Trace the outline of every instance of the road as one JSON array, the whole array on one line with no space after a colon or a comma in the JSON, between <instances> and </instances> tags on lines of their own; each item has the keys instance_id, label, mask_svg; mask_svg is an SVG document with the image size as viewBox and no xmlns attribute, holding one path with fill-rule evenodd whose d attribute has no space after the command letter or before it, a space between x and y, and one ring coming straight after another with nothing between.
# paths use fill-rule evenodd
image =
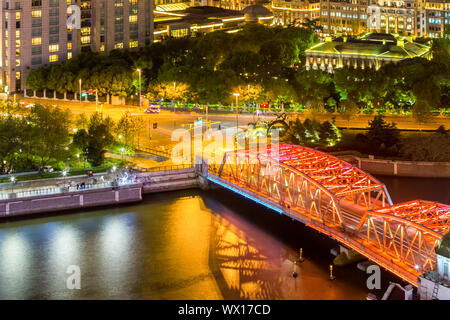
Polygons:
<instances>
[{"instance_id":1,"label":"road","mask_svg":"<svg viewBox=\"0 0 450 320\"><path fill-rule=\"evenodd\" d=\"M137 116L141 116L146 120L154 122L158 122L158 127L171 131L175 128L180 128L182 124L190 123L199 117L205 118L205 114L193 112L188 113L184 112L176 112L174 126L174 119L173 112L169 111L162 111L157 115L140 112L138 107L126 105L122 106L116 106L103 104L103 113L110 116L117 121L127 111ZM410 116L389 115L384 118L389 122L395 122L400 130L436 130L441 124L450 129L450 117L434 117L425 123L419 124ZM307 115L300 114L296 115L291 115L291 119L298 117L303 120L307 117L313 117L320 121L331 120L334 116L337 126L345 128L363 129L368 126L368 122L373 119L374 115L359 115L349 120L343 119L341 115L327 114L323 114ZM68 108L73 114L78 115L83 113L88 115L100 110L100 103L97 111L95 103L82 102L81 107L79 102L42 99L22 98L20 101L27 103L40 103L52 105L57 105L64 108ZM221 121L225 127L235 126L236 122L235 118L235 114L218 114L210 113L208 117L210 121ZM257 117L250 115L239 115L239 125L246 125L250 122L254 121ZM274 119L274 116L260 116L264 119Z\"/></svg>"},{"instance_id":2,"label":"road","mask_svg":"<svg viewBox=\"0 0 450 320\"><path fill-rule=\"evenodd\" d=\"M41 103L51 105L56 105L60 107L69 109L75 115L84 114L88 116L97 111L109 116L117 122L127 110L131 115L140 117L146 122L146 127L141 133L139 139L140 145L160 150L162 148L170 149L178 142L171 141L171 137L173 130L182 128L201 117L206 120L206 114L200 112L174 112L162 110L160 114L148 114L141 112L137 106L131 106L127 105L119 106L104 104L102 109L94 103L84 102L80 105L79 102L42 99L22 98L20 101L27 103ZM390 115L384 118L389 122L395 122L400 130L436 130L440 125L444 125L448 130L450 127L450 117L434 117L426 123L418 124L409 116ZM319 121L332 120L335 116L335 122L338 127L344 128L363 129L368 127L368 122L373 119L374 115L359 115L349 120L343 119L340 115L326 114L317 114L313 117ZM236 114L214 114L209 113L208 120L221 123L221 128L236 127ZM247 126L249 122L253 122L258 119L267 120L271 120L275 119L275 115L266 115L258 116L245 114L247 115L239 115L239 126ZM172 165L170 160L162 163L146 159L135 159L134 162L146 167L153 166ZM303 120L307 117L311 118L313 115L296 114L288 116L291 121L297 118ZM153 129L153 123L157 123L157 129Z\"/></svg>"}]
</instances>

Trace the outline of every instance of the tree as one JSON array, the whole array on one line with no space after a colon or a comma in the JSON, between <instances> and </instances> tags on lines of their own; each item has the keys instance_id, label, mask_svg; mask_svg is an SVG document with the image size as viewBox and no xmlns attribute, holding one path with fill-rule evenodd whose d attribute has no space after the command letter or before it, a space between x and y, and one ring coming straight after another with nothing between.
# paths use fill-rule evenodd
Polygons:
<instances>
[{"instance_id":1,"label":"tree","mask_svg":"<svg viewBox=\"0 0 450 320\"><path fill-rule=\"evenodd\" d=\"M373 120L369 122L369 127L367 133L362 136L358 139L367 143L366 148L367 152L372 152L376 154L393 153L393 149L397 148L400 140L400 133L396 127L395 123L387 123L381 115L377 115L379 116L375 116ZM388 151L389 148L392 152Z\"/></svg>"},{"instance_id":2,"label":"tree","mask_svg":"<svg viewBox=\"0 0 450 320\"><path fill-rule=\"evenodd\" d=\"M127 111L121 118L117 124L116 129L116 133L122 137L125 144L126 145L134 146L135 137L139 137L140 132L144 127L144 123L142 119L138 117L133 117L130 112Z\"/></svg>"},{"instance_id":3,"label":"tree","mask_svg":"<svg viewBox=\"0 0 450 320\"><path fill-rule=\"evenodd\" d=\"M44 68L45 67L41 67L33 70L31 70L26 79L27 87L33 90L42 90L46 88L47 87L46 78L47 80L48 69Z\"/></svg>"},{"instance_id":4,"label":"tree","mask_svg":"<svg viewBox=\"0 0 450 320\"><path fill-rule=\"evenodd\" d=\"M335 124L328 121L326 121L322 123L318 129L319 137L321 145L328 146L333 146L340 140L341 136L339 129L335 126Z\"/></svg>"},{"instance_id":5,"label":"tree","mask_svg":"<svg viewBox=\"0 0 450 320\"><path fill-rule=\"evenodd\" d=\"M189 85L185 83L182 83L174 81L172 82L167 82L161 83L154 85L150 84L149 88L148 97L152 100L167 99L176 101L185 98L189 90Z\"/></svg>"},{"instance_id":6,"label":"tree","mask_svg":"<svg viewBox=\"0 0 450 320\"><path fill-rule=\"evenodd\" d=\"M40 158L40 164L42 167L48 164L50 160L65 161L69 154L70 135L69 134L70 120L71 116L69 110L62 110L58 107L52 108L36 105L31 110L29 115L26 119L32 127L32 153Z\"/></svg>"},{"instance_id":7,"label":"tree","mask_svg":"<svg viewBox=\"0 0 450 320\"><path fill-rule=\"evenodd\" d=\"M17 157L17 153L21 152L25 142L26 132L30 127L20 118L9 115L8 116L0 118L0 157L1 173L10 173L14 168L14 163Z\"/></svg>"},{"instance_id":8,"label":"tree","mask_svg":"<svg viewBox=\"0 0 450 320\"><path fill-rule=\"evenodd\" d=\"M401 149L402 154L407 157L414 161L442 161L446 162L450 161L450 137L446 134L436 132L431 135L427 136L413 136L407 139L404 143Z\"/></svg>"},{"instance_id":9,"label":"tree","mask_svg":"<svg viewBox=\"0 0 450 320\"><path fill-rule=\"evenodd\" d=\"M114 138L112 134L113 128L113 123L110 117L103 118L99 113L95 113L90 118L88 130L88 139L87 154L88 160L92 166L99 166L103 164L107 147L111 146L114 142Z\"/></svg>"},{"instance_id":10,"label":"tree","mask_svg":"<svg viewBox=\"0 0 450 320\"><path fill-rule=\"evenodd\" d=\"M74 134L73 139L73 144L80 150L84 153L87 148L88 148L89 142L89 136L88 132L84 129L80 129Z\"/></svg>"}]
</instances>

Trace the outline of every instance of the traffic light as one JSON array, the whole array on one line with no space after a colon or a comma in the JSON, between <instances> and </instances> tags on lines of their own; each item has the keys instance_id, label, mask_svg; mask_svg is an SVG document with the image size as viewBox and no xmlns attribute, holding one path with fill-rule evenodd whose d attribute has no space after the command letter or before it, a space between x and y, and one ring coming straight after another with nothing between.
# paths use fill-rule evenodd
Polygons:
<instances>
[{"instance_id":1,"label":"traffic light","mask_svg":"<svg viewBox=\"0 0 450 320\"><path fill-rule=\"evenodd\" d=\"M153 129L157 129L158 124L156 122L154 123L153 124Z\"/></svg>"}]
</instances>

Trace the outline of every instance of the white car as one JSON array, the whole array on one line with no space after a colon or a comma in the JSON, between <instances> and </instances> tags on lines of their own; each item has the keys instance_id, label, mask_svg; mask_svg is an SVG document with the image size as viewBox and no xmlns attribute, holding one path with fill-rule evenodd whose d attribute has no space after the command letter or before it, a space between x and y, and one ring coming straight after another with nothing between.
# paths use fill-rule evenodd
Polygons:
<instances>
[{"instance_id":1,"label":"white car","mask_svg":"<svg viewBox=\"0 0 450 320\"><path fill-rule=\"evenodd\" d=\"M143 111L146 113L160 113L160 109L159 105L151 105L151 106Z\"/></svg>"}]
</instances>

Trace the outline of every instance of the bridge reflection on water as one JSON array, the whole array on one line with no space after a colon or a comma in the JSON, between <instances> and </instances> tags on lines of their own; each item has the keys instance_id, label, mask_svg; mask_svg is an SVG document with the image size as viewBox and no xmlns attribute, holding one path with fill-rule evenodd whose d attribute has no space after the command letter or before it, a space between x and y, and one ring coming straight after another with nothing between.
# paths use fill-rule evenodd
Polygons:
<instances>
[{"instance_id":1,"label":"bridge reflection on water","mask_svg":"<svg viewBox=\"0 0 450 320\"><path fill-rule=\"evenodd\" d=\"M5 222L0 225L0 299L67 299L71 298L160 299L364 299L367 294L364 272L356 272L354 266L337 270L338 280L328 281L328 266L332 258L328 252L336 243L320 236L316 232L249 201L236 197L227 191L202 192L194 190L148 195L142 203L104 209L99 209ZM81 290L67 290L65 283L67 265L80 265L82 274ZM297 256L299 247L303 247L307 260L299 266L297 279L292 279L293 261Z\"/></svg>"}]
</instances>

